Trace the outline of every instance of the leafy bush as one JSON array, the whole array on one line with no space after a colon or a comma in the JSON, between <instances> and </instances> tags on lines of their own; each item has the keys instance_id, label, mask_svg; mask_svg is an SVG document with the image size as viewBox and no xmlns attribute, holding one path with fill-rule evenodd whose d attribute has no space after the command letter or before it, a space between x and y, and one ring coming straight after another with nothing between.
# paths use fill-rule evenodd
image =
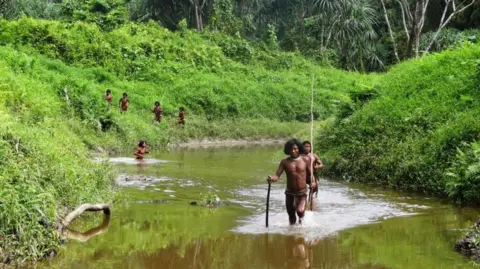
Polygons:
<instances>
[{"instance_id":1,"label":"leafy bush","mask_svg":"<svg viewBox=\"0 0 480 269\"><path fill-rule=\"evenodd\" d=\"M5 68L5 62L0 61L2 72L0 76L0 93L5 97L0 105L0 252L0 263L37 259L58 247L58 239L52 227L66 212L82 203L104 202L112 199L112 182L114 175L109 165L93 163L89 158L87 150L67 117L62 117L60 100L53 95L44 95L48 86L40 84L33 84L31 79L19 80L23 73L15 73ZM2 57L3 60L13 61L14 58Z\"/></svg>"},{"instance_id":2,"label":"leafy bush","mask_svg":"<svg viewBox=\"0 0 480 269\"><path fill-rule=\"evenodd\" d=\"M378 97L358 107L350 103L345 105L348 109L342 109L338 121L331 121L320 135L318 148L325 149L326 173L331 175L364 182L370 182L407 190L443 195L450 193L455 199L466 202L477 203L478 199L463 191L461 185L451 185L447 188L443 175L456 157L456 149L463 144L479 140L480 128L478 121L480 114L479 78L477 68L480 51L480 46L467 44L462 48L427 57L421 60L414 60L400 64L376 81Z\"/></svg>"},{"instance_id":3,"label":"leafy bush","mask_svg":"<svg viewBox=\"0 0 480 269\"><path fill-rule=\"evenodd\" d=\"M478 203L480 200L480 142L473 142L469 144L462 143L463 150L457 147L457 152L455 160L451 166L444 175L446 183L446 191L448 195L458 203Z\"/></svg>"},{"instance_id":4,"label":"leafy bush","mask_svg":"<svg viewBox=\"0 0 480 269\"><path fill-rule=\"evenodd\" d=\"M449 49L460 46L461 44L466 42L471 43L475 43L480 42L480 30L476 29L469 29L462 31L460 31L454 28L444 28L439 34L436 40L432 46L431 51L442 51L446 49ZM423 34L421 40L421 48L426 48L431 40L435 32L428 32Z\"/></svg>"}]
</instances>

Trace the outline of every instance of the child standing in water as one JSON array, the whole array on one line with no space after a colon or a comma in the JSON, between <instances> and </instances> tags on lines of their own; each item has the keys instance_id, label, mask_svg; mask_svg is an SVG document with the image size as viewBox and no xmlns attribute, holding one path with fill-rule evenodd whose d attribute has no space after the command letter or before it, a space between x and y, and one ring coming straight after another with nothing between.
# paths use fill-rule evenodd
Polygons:
<instances>
[{"instance_id":1,"label":"child standing in water","mask_svg":"<svg viewBox=\"0 0 480 269\"><path fill-rule=\"evenodd\" d=\"M155 119L154 117L153 122L157 121L155 122L161 123L161 121L163 117L163 110L159 101L156 101L155 104L155 106L152 112L155 114Z\"/></svg>"},{"instance_id":2,"label":"child standing in water","mask_svg":"<svg viewBox=\"0 0 480 269\"><path fill-rule=\"evenodd\" d=\"M127 96L127 93L124 92L122 97L119 102L120 110L122 112L126 112L128 108L129 104L129 100Z\"/></svg>"},{"instance_id":3,"label":"child standing in water","mask_svg":"<svg viewBox=\"0 0 480 269\"><path fill-rule=\"evenodd\" d=\"M145 141L141 140L139 143L137 148L134 154L138 160L143 160L145 154L150 152L147 151L147 145Z\"/></svg>"},{"instance_id":4,"label":"child standing in water","mask_svg":"<svg viewBox=\"0 0 480 269\"><path fill-rule=\"evenodd\" d=\"M184 127L185 123L185 114L184 107L180 107L179 110L178 118L177 120L177 124L183 125Z\"/></svg>"}]
</instances>

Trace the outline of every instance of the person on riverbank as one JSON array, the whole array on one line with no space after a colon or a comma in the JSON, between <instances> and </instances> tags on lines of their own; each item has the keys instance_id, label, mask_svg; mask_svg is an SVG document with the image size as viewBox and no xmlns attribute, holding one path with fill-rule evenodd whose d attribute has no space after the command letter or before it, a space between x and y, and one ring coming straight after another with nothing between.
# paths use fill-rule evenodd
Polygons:
<instances>
[{"instance_id":1,"label":"person on riverbank","mask_svg":"<svg viewBox=\"0 0 480 269\"><path fill-rule=\"evenodd\" d=\"M147 150L147 143L145 141L141 140L139 143L137 148L134 154L135 155L137 160L143 160L145 154L150 153Z\"/></svg>"},{"instance_id":2,"label":"person on riverbank","mask_svg":"<svg viewBox=\"0 0 480 269\"><path fill-rule=\"evenodd\" d=\"M309 194L310 200L309 198L310 202L313 195L313 194L318 195L318 189L319 181L318 170L323 168L323 163L319 158L317 154L311 152L311 142L309 141L305 141L302 143L305 149L305 155L306 155L311 158L310 159L312 163L311 165L313 168L313 175L314 179L312 182L311 178L311 174L307 175L307 184L310 185L310 196Z\"/></svg>"},{"instance_id":3,"label":"person on riverbank","mask_svg":"<svg viewBox=\"0 0 480 269\"><path fill-rule=\"evenodd\" d=\"M108 88L105 93L104 99L107 101L108 105L109 108L111 104L112 102L112 97L113 99L111 92L110 88L109 90Z\"/></svg>"},{"instance_id":4,"label":"person on riverbank","mask_svg":"<svg viewBox=\"0 0 480 269\"><path fill-rule=\"evenodd\" d=\"M127 93L125 92L124 92L121 99L119 101L120 110L122 113L127 111L129 104L130 104Z\"/></svg>"},{"instance_id":5,"label":"person on riverbank","mask_svg":"<svg viewBox=\"0 0 480 269\"><path fill-rule=\"evenodd\" d=\"M179 110L178 118L177 120L177 124L182 125L184 126L185 124L185 112L184 107L180 107Z\"/></svg>"},{"instance_id":6,"label":"person on riverbank","mask_svg":"<svg viewBox=\"0 0 480 269\"><path fill-rule=\"evenodd\" d=\"M286 172L287 180L287 185L285 193L286 197L285 203L287 212L289 216L289 221L291 225L295 224L297 219L295 215L298 215L300 225L301 224L304 216L306 204L307 190L307 176L310 172L311 168L310 163L311 165L310 157L305 154L305 150L301 142L296 139L290 139L284 146L284 153L289 156L281 161L275 175L267 177L267 183L277 182L284 171Z\"/></svg>"},{"instance_id":7,"label":"person on riverbank","mask_svg":"<svg viewBox=\"0 0 480 269\"><path fill-rule=\"evenodd\" d=\"M153 120L153 122L156 122L161 123L161 121L163 117L163 110L159 101L156 101L155 104L155 106L152 112L156 115L155 116Z\"/></svg>"}]
</instances>

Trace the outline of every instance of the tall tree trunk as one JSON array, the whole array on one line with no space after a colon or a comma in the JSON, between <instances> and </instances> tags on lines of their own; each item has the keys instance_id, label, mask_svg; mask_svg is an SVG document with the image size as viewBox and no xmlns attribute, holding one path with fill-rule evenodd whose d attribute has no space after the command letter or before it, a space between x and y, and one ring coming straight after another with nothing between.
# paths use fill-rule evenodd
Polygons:
<instances>
[{"instance_id":1,"label":"tall tree trunk","mask_svg":"<svg viewBox=\"0 0 480 269\"><path fill-rule=\"evenodd\" d=\"M425 20L426 11L426 7L428 4L428 0L424 1L420 1L416 3L415 12L415 14L414 19L415 17L414 26L414 49L415 57L419 56L420 45L420 41L423 28Z\"/></svg>"},{"instance_id":2,"label":"tall tree trunk","mask_svg":"<svg viewBox=\"0 0 480 269\"><path fill-rule=\"evenodd\" d=\"M407 48L406 53L408 57L414 56L418 57L420 49L420 41L423 28L426 16L426 11L430 0L415 0L415 7L411 10L408 0L403 0L401 1L397 1L400 5L403 11L402 16L407 37Z\"/></svg>"},{"instance_id":3,"label":"tall tree trunk","mask_svg":"<svg viewBox=\"0 0 480 269\"><path fill-rule=\"evenodd\" d=\"M195 12L196 26L197 30L200 31L200 23L199 14L199 10L198 5L196 0L194 4L195 8Z\"/></svg>"},{"instance_id":4,"label":"tall tree trunk","mask_svg":"<svg viewBox=\"0 0 480 269\"><path fill-rule=\"evenodd\" d=\"M382 8L383 6L384 15L387 25L390 36L392 43L393 48L395 57L397 62L400 62L399 56L398 55L397 48L395 40L388 16L387 10L385 6L384 0L381 0Z\"/></svg>"}]
</instances>

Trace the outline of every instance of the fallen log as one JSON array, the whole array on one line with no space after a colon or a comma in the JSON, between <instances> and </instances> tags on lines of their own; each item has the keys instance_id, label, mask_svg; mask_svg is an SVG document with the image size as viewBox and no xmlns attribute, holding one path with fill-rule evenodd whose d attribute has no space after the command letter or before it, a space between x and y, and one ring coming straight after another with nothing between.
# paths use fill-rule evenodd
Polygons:
<instances>
[{"instance_id":1,"label":"fallen log","mask_svg":"<svg viewBox=\"0 0 480 269\"><path fill-rule=\"evenodd\" d=\"M110 205L108 204L82 204L73 211L68 214L64 219L62 222L63 227L67 227L70 223L72 221L86 211L103 211L105 215L109 216L110 214Z\"/></svg>"}]
</instances>

